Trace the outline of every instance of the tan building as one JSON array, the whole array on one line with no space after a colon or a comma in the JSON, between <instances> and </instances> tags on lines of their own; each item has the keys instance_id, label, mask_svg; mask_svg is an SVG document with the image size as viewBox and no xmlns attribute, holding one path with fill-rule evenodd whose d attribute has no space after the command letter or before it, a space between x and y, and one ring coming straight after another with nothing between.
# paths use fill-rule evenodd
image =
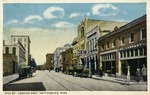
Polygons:
<instances>
[{"instance_id":1,"label":"tan building","mask_svg":"<svg viewBox=\"0 0 150 95\"><path fill-rule=\"evenodd\" d=\"M23 35L12 35L11 38L11 43L12 45L16 45L18 41L19 40L22 44L24 47L26 51L25 55L26 61L26 65L30 65L30 58L31 60L30 55L30 44L31 42L29 36Z\"/></svg>"},{"instance_id":2,"label":"tan building","mask_svg":"<svg viewBox=\"0 0 150 95\"><path fill-rule=\"evenodd\" d=\"M22 44L18 41L16 45L5 45L5 43L3 43L3 56L4 54L3 59L3 68L4 72L8 71L8 69L12 69L12 72L10 73L16 73L18 69L18 65L19 66L22 64L20 63L25 63L26 60L25 55L25 51L26 53L25 49ZM12 66L12 68L8 68L11 66Z\"/></svg>"},{"instance_id":3,"label":"tan building","mask_svg":"<svg viewBox=\"0 0 150 95\"><path fill-rule=\"evenodd\" d=\"M74 51L83 50L87 50L90 44L91 45L93 42L93 45L97 43L97 40L99 36L102 36L108 33L113 30L114 30L114 27L119 27L124 25L125 23L126 25L126 22L122 22L108 21L100 20L90 19L87 17L85 17L83 21L82 20L78 26L78 30L77 28L78 32L77 37L77 41L73 41L78 43L72 45L75 45L73 46L73 50L74 50L76 46L77 50ZM78 64L85 64L87 62L87 58L83 56L80 56L76 57L76 58L78 62ZM89 37L93 35L90 34L92 34L91 30L92 30L96 27L98 27L97 36L95 36L92 40L91 38L89 39L87 37L88 34ZM87 43L89 43L88 47L87 44ZM79 60L82 59L82 62ZM91 40L94 42L89 41ZM89 40L87 41L87 38ZM96 60L95 58L94 60Z\"/></svg>"},{"instance_id":4,"label":"tan building","mask_svg":"<svg viewBox=\"0 0 150 95\"><path fill-rule=\"evenodd\" d=\"M73 69L73 63L72 59L73 55L73 48L70 48L61 53L62 57L62 64L61 62L63 70L62 72L66 72L65 73L69 74L69 70Z\"/></svg>"},{"instance_id":5,"label":"tan building","mask_svg":"<svg viewBox=\"0 0 150 95\"><path fill-rule=\"evenodd\" d=\"M78 61L77 60L77 50L79 50L78 37L76 37L73 41L71 45L72 45L73 53L72 59L73 65L76 65Z\"/></svg>"},{"instance_id":6,"label":"tan building","mask_svg":"<svg viewBox=\"0 0 150 95\"><path fill-rule=\"evenodd\" d=\"M46 55L46 59L45 68L46 70L50 70L54 69L54 55L50 53L49 53L47 54Z\"/></svg>"}]
</instances>

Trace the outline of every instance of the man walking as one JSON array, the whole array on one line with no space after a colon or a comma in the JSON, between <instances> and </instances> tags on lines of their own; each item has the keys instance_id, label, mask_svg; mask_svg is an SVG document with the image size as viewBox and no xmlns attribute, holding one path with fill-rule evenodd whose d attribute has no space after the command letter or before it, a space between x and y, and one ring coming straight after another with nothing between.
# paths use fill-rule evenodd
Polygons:
<instances>
[{"instance_id":1,"label":"man walking","mask_svg":"<svg viewBox=\"0 0 150 95\"><path fill-rule=\"evenodd\" d=\"M143 64L143 67L141 71L144 83L145 82L147 81L147 70L145 66L145 64Z\"/></svg>"}]
</instances>

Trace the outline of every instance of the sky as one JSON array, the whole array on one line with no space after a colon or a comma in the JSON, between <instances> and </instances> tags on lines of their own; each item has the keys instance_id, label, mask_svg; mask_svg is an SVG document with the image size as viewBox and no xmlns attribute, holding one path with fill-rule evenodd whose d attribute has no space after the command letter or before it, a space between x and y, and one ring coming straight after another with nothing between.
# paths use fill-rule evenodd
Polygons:
<instances>
[{"instance_id":1,"label":"sky","mask_svg":"<svg viewBox=\"0 0 150 95\"><path fill-rule=\"evenodd\" d=\"M30 37L31 43L30 50L32 57L36 59L35 60L38 65L44 64L45 61L46 63L46 54L49 53L54 53L55 49L58 47L64 47L62 46L68 43L71 44L74 38L77 37L77 27L78 25L84 18L86 16L91 19L104 20L112 21L125 22L129 22L146 14L146 3L41 3L43 4L37 3L25 3L27 4L19 3L5 3L3 6L3 39L5 40L6 44L10 44L10 39L11 35L27 35Z\"/></svg>"}]
</instances>

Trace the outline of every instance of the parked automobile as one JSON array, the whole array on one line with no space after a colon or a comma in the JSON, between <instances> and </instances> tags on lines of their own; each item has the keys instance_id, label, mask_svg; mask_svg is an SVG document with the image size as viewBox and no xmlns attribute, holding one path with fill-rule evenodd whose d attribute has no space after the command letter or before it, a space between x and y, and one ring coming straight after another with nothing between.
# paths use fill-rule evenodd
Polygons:
<instances>
[{"instance_id":1,"label":"parked automobile","mask_svg":"<svg viewBox=\"0 0 150 95\"><path fill-rule=\"evenodd\" d=\"M76 65L75 67L74 65L73 72L73 76L81 76L82 77L83 68L85 68L81 65Z\"/></svg>"},{"instance_id":2,"label":"parked automobile","mask_svg":"<svg viewBox=\"0 0 150 95\"><path fill-rule=\"evenodd\" d=\"M59 72L60 70L59 66L58 68L57 66L55 69L55 72Z\"/></svg>"},{"instance_id":3,"label":"parked automobile","mask_svg":"<svg viewBox=\"0 0 150 95\"><path fill-rule=\"evenodd\" d=\"M33 72L31 68L31 66L23 66L18 69L19 78L21 78L32 77Z\"/></svg>"},{"instance_id":4,"label":"parked automobile","mask_svg":"<svg viewBox=\"0 0 150 95\"><path fill-rule=\"evenodd\" d=\"M84 68L82 73L82 77L88 77L89 75L89 69L88 68Z\"/></svg>"}]
</instances>

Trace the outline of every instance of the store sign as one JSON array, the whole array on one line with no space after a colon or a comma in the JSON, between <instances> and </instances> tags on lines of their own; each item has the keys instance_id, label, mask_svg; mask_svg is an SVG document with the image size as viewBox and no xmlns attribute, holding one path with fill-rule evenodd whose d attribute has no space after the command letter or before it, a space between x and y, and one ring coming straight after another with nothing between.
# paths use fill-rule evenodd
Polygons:
<instances>
[{"instance_id":1,"label":"store sign","mask_svg":"<svg viewBox=\"0 0 150 95\"><path fill-rule=\"evenodd\" d=\"M90 55L90 50L78 50L77 52L77 56L86 56Z\"/></svg>"}]
</instances>

